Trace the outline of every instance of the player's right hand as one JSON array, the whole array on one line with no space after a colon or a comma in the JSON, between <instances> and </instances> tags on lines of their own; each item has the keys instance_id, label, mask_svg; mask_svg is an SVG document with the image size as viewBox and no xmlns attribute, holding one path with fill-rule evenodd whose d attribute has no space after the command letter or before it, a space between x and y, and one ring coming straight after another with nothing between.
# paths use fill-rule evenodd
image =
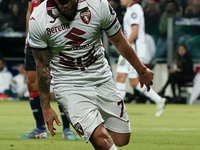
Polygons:
<instances>
[{"instance_id":1,"label":"player's right hand","mask_svg":"<svg viewBox=\"0 0 200 150\"><path fill-rule=\"evenodd\" d=\"M43 111L44 119L47 125L48 129L51 133L52 137L53 136L56 134L54 130L56 130L56 129L53 125L54 120L59 127L61 124L56 113L55 112L50 106L48 109L43 109Z\"/></svg>"}]
</instances>

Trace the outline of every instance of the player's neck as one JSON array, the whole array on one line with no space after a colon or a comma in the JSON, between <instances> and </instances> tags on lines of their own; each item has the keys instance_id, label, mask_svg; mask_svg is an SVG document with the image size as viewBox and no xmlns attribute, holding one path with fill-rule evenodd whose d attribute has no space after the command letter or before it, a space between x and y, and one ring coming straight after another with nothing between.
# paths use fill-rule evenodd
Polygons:
<instances>
[{"instance_id":1,"label":"player's neck","mask_svg":"<svg viewBox=\"0 0 200 150\"><path fill-rule=\"evenodd\" d=\"M69 11L68 11L64 13L63 12L61 13L66 19L70 21L74 20L75 16L76 16L77 8L74 9Z\"/></svg>"},{"instance_id":2,"label":"player's neck","mask_svg":"<svg viewBox=\"0 0 200 150\"><path fill-rule=\"evenodd\" d=\"M138 3L134 1L129 1L129 3L127 3L126 8L127 8L133 5L134 4Z\"/></svg>"},{"instance_id":3,"label":"player's neck","mask_svg":"<svg viewBox=\"0 0 200 150\"><path fill-rule=\"evenodd\" d=\"M66 11L62 11L58 6L57 4L57 8L61 15L62 14L67 20L71 21L74 20L75 17L77 12L78 2L75 3L77 4L73 5L75 6L70 9L71 10Z\"/></svg>"}]
</instances>

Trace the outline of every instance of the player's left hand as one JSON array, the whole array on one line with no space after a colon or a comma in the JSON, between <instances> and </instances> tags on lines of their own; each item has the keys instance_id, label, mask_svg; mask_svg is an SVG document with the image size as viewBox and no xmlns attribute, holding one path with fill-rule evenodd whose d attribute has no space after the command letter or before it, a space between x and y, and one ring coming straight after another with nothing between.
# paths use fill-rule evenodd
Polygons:
<instances>
[{"instance_id":1,"label":"player's left hand","mask_svg":"<svg viewBox=\"0 0 200 150\"><path fill-rule=\"evenodd\" d=\"M52 137L53 136L56 134L54 130L56 130L56 129L53 125L54 120L59 127L61 124L59 120L57 115L54 110L50 107L51 108L45 109L43 109L43 111L44 119L47 125L48 129L51 133Z\"/></svg>"},{"instance_id":2,"label":"player's left hand","mask_svg":"<svg viewBox=\"0 0 200 150\"><path fill-rule=\"evenodd\" d=\"M153 85L153 81L154 73L149 69L145 67L146 68L143 68L141 72L139 74L139 81L142 88L144 84L147 88L147 92L148 91L151 89L151 85Z\"/></svg>"}]
</instances>

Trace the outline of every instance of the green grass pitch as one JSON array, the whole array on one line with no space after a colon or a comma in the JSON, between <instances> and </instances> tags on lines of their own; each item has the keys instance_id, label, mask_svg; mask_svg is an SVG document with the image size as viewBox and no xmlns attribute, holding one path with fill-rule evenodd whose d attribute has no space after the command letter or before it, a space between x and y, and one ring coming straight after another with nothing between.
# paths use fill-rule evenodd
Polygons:
<instances>
[{"instance_id":1,"label":"green grass pitch","mask_svg":"<svg viewBox=\"0 0 200 150\"><path fill-rule=\"evenodd\" d=\"M200 150L200 105L194 105L190 106L186 105L171 105L173 104L167 105L165 112L163 116L159 118L154 117L156 109L154 104L126 104L127 109L129 117L131 124L132 132L130 142L127 146L117 149L122 150ZM61 138L62 130L62 126L59 127L55 125L57 129L56 133L58 133L53 137L50 136L48 139L26 139L24 140L16 138L20 135L25 134L29 132L35 128L35 124L30 107L28 101L20 101L16 102L12 101L0 101L0 150L92 150L93 148L90 143L86 144L82 139L75 141L64 140ZM60 117L57 105L55 101L52 101L51 104L54 109Z\"/></svg>"}]
</instances>

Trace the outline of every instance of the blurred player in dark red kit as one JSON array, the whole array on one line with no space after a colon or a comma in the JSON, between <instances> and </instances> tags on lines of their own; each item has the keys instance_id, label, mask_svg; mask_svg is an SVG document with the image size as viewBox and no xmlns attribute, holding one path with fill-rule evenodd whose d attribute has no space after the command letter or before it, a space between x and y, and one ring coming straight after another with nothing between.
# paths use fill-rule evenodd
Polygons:
<instances>
[{"instance_id":1,"label":"blurred player in dark red kit","mask_svg":"<svg viewBox=\"0 0 200 150\"><path fill-rule=\"evenodd\" d=\"M29 100L30 104L36 123L36 128L28 134L19 136L18 138L22 139L37 138L47 138L48 136L48 134L46 128L42 110L40 104L40 98L37 85L36 78L36 67L32 51L30 47L27 39L26 38L25 53L25 64L26 76L26 80L29 92ZM70 128L69 122L64 114L64 113L61 107L59 105L59 108L63 124L63 132L62 136L64 139L75 140L79 139L79 137L74 134L70 129L69 126ZM28 31L29 25L29 21L31 14L37 6L38 6L44 1L42 0L28 0L28 8L26 16L26 36L27 36L29 29Z\"/></svg>"}]
</instances>

